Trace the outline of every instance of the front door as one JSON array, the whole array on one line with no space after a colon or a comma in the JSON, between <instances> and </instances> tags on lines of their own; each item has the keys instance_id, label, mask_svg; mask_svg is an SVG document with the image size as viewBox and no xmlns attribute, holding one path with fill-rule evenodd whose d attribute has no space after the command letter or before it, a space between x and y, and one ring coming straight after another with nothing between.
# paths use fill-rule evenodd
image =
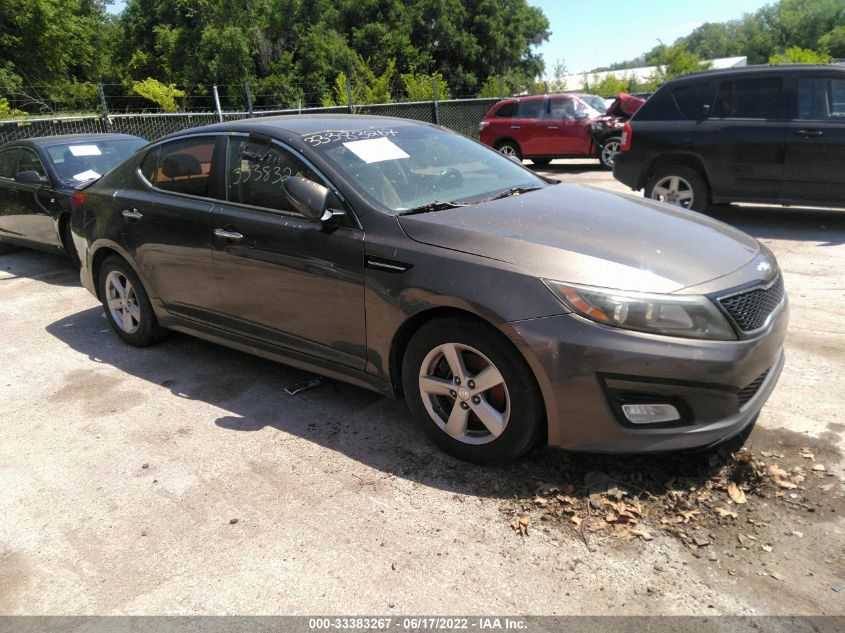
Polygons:
<instances>
[{"instance_id":1,"label":"front door","mask_svg":"<svg viewBox=\"0 0 845 633\"><path fill-rule=\"evenodd\" d=\"M783 197L788 200L832 203L845 201L845 81L841 77L841 73L835 76L826 73L820 76L803 76L797 79L797 110L787 125L787 150Z\"/></svg>"},{"instance_id":2,"label":"front door","mask_svg":"<svg viewBox=\"0 0 845 633\"><path fill-rule=\"evenodd\" d=\"M584 122L587 117L586 111L581 110L579 115L578 101L568 96L563 95L549 97L549 110L544 121L543 141L544 145L542 153L549 155L588 155L590 151L591 141L588 129Z\"/></svg>"},{"instance_id":3,"label":"front door","mask_svg":"<svg viewBox=\"0 0 845 633\"><path fill-rule=\"evenodd\" d=\"M206 135L167 142L150 150L141 164L141 171L149 186L116 191L113 201L115 211L122 216L125 243L137 265L150 284L150 293L160 299L169 312L194 320L215 323L214 314L218 307L217 290L212 263L210 240L210 221L214 195L213 160L217 135Z\"/></svg>"},{"instance_id":4,"label":"front door","mask_svg":"<svg viewBox=\"0 0 845 633\"><path fill-rule=\"evenodd\" d=\"M366 342L364 314L363 256L363 231L351 223L328 231L293 211L282 195L282 182L291 175L300 175L322 183L321 178L285 147L262 137L234 135L229 140L226 168L226 201L215 205L212 218L214 264L220 292L221 307L228 329L293 350L360 369L364 367Z\"/></svg>"},{"instance_id":5,"label":"front door","mask_svg":"<svg viewBox=\"0 0 845 633\"><path fill-rule=\"evenodd\" d=\"M22 238L41 244L57 246L61 244L56 223L53 217L53 209L55 201L53 192L47 180L47 173L40 159L33 149L26 147L21 147L18 161L17 172L35 172L46 181L42 184L29 184L17 183L16 188L15 204L17 208L17 229L21 234Z\"/></svg>"},{"instance_id":6,"label":"front door","mask_svg":"<svg viewBox=\"0 0 845 633\"><path fill-rule=\"evenodd\" d=\"M697 125L695 133L695 148L707 167L714 196L730 199L752 199L759 198L776 199L780 196L786 148L784 83L781 77L760 77L723 80L710 116Z\"/></svg>"}]
</instances>

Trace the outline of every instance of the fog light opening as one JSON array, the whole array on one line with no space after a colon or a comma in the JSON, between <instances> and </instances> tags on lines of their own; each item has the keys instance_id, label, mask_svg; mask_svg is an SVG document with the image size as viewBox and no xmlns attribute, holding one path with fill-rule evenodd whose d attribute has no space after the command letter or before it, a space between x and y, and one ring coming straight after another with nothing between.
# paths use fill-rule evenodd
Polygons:
<instances>
[{"instance_id":1,"label":"fog light opening","mask_svg":"<svg viewBox=\"0 0 845 633\"><path fill-rule=\"evenodd\" d=\"M668 404L624 404L621 409L630 423L640 425L664 423L680 420L681 416L675 406Z\"/></svg>"}]
</instances>

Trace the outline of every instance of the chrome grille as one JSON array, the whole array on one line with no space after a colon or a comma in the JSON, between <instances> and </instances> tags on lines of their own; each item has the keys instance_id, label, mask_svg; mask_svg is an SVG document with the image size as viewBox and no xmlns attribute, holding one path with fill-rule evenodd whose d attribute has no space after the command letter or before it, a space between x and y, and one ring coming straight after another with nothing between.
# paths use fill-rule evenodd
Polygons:
<instances>
[{"instance_id":1,"label":"chrome grille","mask_svg":"<svg viewBox=\"0 0 845 633\"><path fill-rule=\"evenodd\" d=\"M785 293L782 277L778 276L777 280L767 288L757 288L728 297L722 298L719 301L739 328L744 332L754 331L764 326L769 317L782 301Z\"/></svg>"}]
</instances>

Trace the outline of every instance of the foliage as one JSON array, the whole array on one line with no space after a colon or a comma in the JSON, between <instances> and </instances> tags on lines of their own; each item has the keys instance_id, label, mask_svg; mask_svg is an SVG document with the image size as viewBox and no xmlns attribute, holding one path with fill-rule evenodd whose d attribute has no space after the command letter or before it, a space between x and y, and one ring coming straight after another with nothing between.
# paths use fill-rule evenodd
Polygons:
<instances>
[{"instance_id":1,"label":"foliage","mask_svg":"<svg viewBox=\"0 0 845 633\"><path fill-rule=\"evenodd\" d=\"M404 89L405 97L408 101L425 101L432 100L434 96L434 81L437 81L437 100L443 100L450 99L451 97L448 85L443 77L438 71L432 74L410 73L401 74L401 78Z\"/></svg>"},{"instance_id":2,"label":"foliage","mask_svg":"<svg viewBox=\"0 0 845 633\"><path fill-rule=\"evenodd\" d=\"M646 58L650 65L657 66L653 78L659 83L687 74L704 70L710 67L709 63L703 62L699 55L690 51L684 43L667 46L661 43Z\"/></svg>"},{"instance_id":3,"label":"foliage","mask_svg":"<svg viewBox=\"0 0 845 633\"><path fill-rule=\"evenodd\" d=\"M548 85L550 92L555 93L565 92L566 88L566 82L567 68L564 61L562 59L558 59L553 68L553 73Z\"/></svg>"},{"instance_id":4,"label":"foliage","mask_svg":"<svg viewBox=\"0 0 845 633\"><path fill-rule=\"evenodd\" d=\"M790 47L783 52L772 55L769 60L769 64L791 64L795 63L816 64L824 64L830 62L830 56L826 53L822 53L798 47Z\"/></svg>"},{"instance_id":5,"label":"foliage","mask_svg":"<svg viewBox=\"0 0 845 633\"><path fill-rule=\"evenodd\" d=\"M173 84L164 84L155 79L149 77L142 81L133 82L132 87L135 93L157 104L164 112L176 112L178 109L175 99L179 97L184 97L186 93L178 89Z\"/></svg>"},{"instance_id":6,"label":"foliage","mask_svg":"<svg viewBox=\"0 0 845 633\"><path fill-rule=\"evenodd\" d=\"M20 118L26 116L26 113L10 106L7 99L0 97L0 119L4 120Z\"/></svg>"},{"instance_id":7,"label":"foliage","mask_svg":"<svg viewBox=\"0 0 845 633\"><path fill-rule=\"evenodd\" d=\"M841 25L836 27L821 37L819 39L819 49L834 58L841 59L845 59L845 25Z\"/></svg>"},{"instance_id":8,"label":"foliage","mask_svg":"<svg viewBox=\"0 0 845 633\"><path fill-rule=\"evenodd\" d=\"M602 77L596 73L587 79L585 86L585 91L601 96L608 97L615 96L622 92L630 92L633 79L632 75L624 75L620 78L613 75L607 74Z\"/></svg>"}]
</instances>

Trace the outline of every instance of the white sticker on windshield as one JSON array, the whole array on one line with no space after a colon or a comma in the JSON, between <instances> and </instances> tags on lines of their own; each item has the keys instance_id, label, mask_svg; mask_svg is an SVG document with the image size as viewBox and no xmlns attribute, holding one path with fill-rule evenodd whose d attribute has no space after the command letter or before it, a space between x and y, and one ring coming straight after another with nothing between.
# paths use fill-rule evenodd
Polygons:
<instances>
[{"instance_id":1,"label":"white sticker on windshield","mask_svg":"<svg viewBox=\"0 0 845 633\"><path fill-rule=\"evenodd\" d=\"M343 145L366 163L372 163L390 160L409 158L408 154L386 137L371 139L342 143Z\"/></svg>"},{"instance_id":2,"label":"white sticker on windshield","mask_svg":"<svg viewBox=\"0 0 845 633\"><path fill-rule=\"evenodd\" d=\"M69 148L70 151L73 156L98 156L102 154L102 153L99 147L95 145L70 145Z\"/></svg>"},{"instance_id":3,"label":"white sticker on windshield","mask_svg":"<svg viewBox=\"0 0 845 633\"><path fill-rule=\"evenodd\" d=\"M73 179L79 181L85 181L95 179L101 176L98 172L89 169L73 176Z\"/></svg>"}]
</instances>

